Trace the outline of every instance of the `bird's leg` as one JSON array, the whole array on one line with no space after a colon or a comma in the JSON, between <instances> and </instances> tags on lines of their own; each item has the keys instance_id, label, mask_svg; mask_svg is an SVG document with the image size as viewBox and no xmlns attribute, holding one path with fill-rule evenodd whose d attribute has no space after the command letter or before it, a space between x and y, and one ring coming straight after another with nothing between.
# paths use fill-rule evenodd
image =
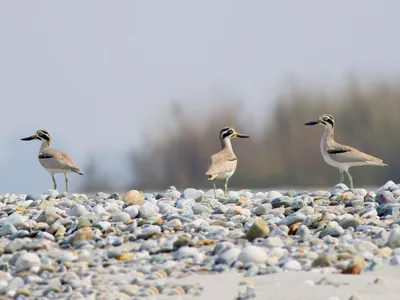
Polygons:
<instances>
[{"instance_id":1,"label":"bird's leg","mask_svg":"<svg viewBox=\"0 0 400 300\"><path fill-rule=\"evenodd\" d=\"M224 189L224 194L226 198L227 196L227 187L229 179L228 177L225 182Z\"/></svg>"},{"instance_id":2,"label":"bird's leg","mask_svg":"<svg viewBox=\"0 0 400 300\"><path fill-rule=\"evenodd\" d=\"M215 199L217 199L216 190L215 180L213 180L213 184L214 194Z\"/></svg>"},{"instance_id":3,"label":"bird's leg","mask_svg":"<svg viewBox=\"0 0 400 300\"><path fill-rule=\"evenodd\" d=\"M353 189L353 182L352 177L349 172L350 171L346 170L346 173L349 179L350 183L350 189Z\"/></svg>"},{"instance_id":4,"label":"bird's leg","mask_svg":"<svg viewBox=\"0 0 400 300\"><path fill-rule=\"evenodd\" d=\"M68 193L68 180L67 173L64 173L65 177L66 192Z\"/></svg>"},{"instance_id":5,"label":"bird's leg","mask_svg":"<svg viewBox=\"0 0 400 300\"><path fill-rule=\"evenodd\" d=\"M338 169L340 170L340 183L343 183L344 181L344 173L342 169Z\"/></svg>"},{"instance_id":6,"label":"bird's leg","mask_svg":"<svg viewBox=\"0 0 400 300\"><path fill-rule=\"evenodd\" d=\"M57 184L55 179L54 174L51 174L53 182L53 186L54 190L57 190Z\"/></svg>"}]
</instances>

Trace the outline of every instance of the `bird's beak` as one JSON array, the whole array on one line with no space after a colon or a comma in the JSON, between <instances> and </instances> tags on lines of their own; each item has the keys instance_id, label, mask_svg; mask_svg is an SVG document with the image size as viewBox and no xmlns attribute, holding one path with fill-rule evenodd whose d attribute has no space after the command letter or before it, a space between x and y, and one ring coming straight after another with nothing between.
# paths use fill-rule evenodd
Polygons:
<instances>
[{"instance_id":1,"label":"bird's beak","mask_svg":"<svg viewBox=\"0 0 400 300\"><path fill-rule=\"evenodd\" d=\"M319 124L322 122L319 120L315 120L317 121L313 121L303 124L306 125L310 126Z\"/></svg>"},{"instance_id":2,"label":"bird's beak","mask_svg":"<svg viewBox=\"0 0 400 300\"><path fill-rule=\"evenodd\" d=\"M39 139L37 135L33 135L25 138L20 139L23 141L29 141L37 139Z\"/></svg>"},{"instance_id":3,"label":"bird's beak","mask_svg":"<svg viewBox=\"0 0 400 300\"><path fill-rule=\"evenodd\" d=\"M249 138L251 137L246 135L236 132L234 133L234 137L243 138Z\"/></svg>"}]
</instances>

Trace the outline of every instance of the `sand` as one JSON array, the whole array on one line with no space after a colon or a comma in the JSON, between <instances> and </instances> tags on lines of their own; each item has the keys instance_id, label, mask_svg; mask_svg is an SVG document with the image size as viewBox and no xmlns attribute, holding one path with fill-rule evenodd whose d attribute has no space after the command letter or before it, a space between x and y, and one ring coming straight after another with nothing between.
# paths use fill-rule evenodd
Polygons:
<instances>
[{"instance_id":1,"label":"sand","mask_svg":"<svg viewBox=\"0 0 400 300\"><path fill-rule=\"evenodd\" d=\"M232 272L219 274L191 275L185 278L170 280L175 283L200 283L204 288L203 293L199 296L162 297L158 299L184 299L233 300L238 295L239 287L239 283L244 280L253 280L256 285L255 289L258 295L255 299L292 300L319 300L328 299L331 297L337 297L336 300L347 300L353 295L357 295L359 300L369 300L384 299L389 300L400 299L400 267L392 267L388 266L372 272L365 272L360 275L327 274L308 272L284 272L277 274L259 276L244 278L242 274ZM324 278L328 280L314 286L310 285L310 281L317 283ZM379 283L373 283L377 278L381 279Z\"/></svg>"}]
</instances>

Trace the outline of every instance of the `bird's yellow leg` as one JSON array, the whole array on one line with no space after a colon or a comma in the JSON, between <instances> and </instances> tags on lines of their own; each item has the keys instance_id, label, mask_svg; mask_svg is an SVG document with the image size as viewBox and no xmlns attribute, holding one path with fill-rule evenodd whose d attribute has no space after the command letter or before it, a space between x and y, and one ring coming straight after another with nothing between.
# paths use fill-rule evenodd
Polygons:
<instances>
[{"instance_id":1,"label":"bird's yellow leg","mask_svg":"<svg viewBox=\"0 0 400 300\"><path fill-rule=\"evenodd\" d=\"M54 176L52 173L51 177L52 175L53 185L54 190L57 190L57 184Z\"/></svg>"},{"instance_id":2,"label":"bird's yellow leg","mask_svg":"<svg viewBox=\"0 0 400 300\"><path fill-rule=\"evenodd\" d=\"M227 197L227 189L229 178L227 178L225 182L224 191L225 196Z\"/></svg>"},{"instance_id":3,"label":"bird's yellow leg","mask_svg":"<svg viewBox=\"0 0 400 300\"><path fill-rule=\"evenodd\" d=\"M64 173L65 177L66 192L68 193L68 180L67 173Z\"/></svg>"},{"instance_id":4,"label":"bird's yellow leg","mask_svg":"<svg viewBox=\"0 0 400 300\"><path fill-rule=\"evenodd\" d=\"M213 180L213 184L214 194L215 200L217 198L216 191L216 187L215 180Z\"/></svg>"}]
</instances>

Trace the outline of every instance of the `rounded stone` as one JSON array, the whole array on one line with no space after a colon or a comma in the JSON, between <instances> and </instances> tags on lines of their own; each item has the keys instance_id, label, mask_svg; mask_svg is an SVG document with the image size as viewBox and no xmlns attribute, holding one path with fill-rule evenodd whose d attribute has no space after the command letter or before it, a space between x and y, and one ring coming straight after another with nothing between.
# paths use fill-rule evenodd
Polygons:
<instances>
[{"instance_id":1,"label":"rounded stone","mask_svg":"<svg viewBox=\"0 0 400 300\"><path fill-rule=\"evenodd\" d=\"M290 215L278 223L278 225L285 225L290 227L292 225L296 223L303 222L306 218L306 217L303 213L299 212L297 212L290 214Z\"/></svg>"},{"instance_id":2,"label":"rounded stone","mask_svg":"<svg viewBox=\"0 0 400 300\"><path fill-rule=\"evenodd\" d=\"M387 243L388 246L393 249L398 248L400 247L400 229L398 226L397 228L393 228L390 232Z\"/></svg>"},{"instance_id":3,"label":"rounded stone","mask_svg":"<svg viewBox=\"0 0 400 300\"><path fill-rule=\"evenodd\" d=\"M204 193L203 191L194 189L195 188L186 188L183 193L183 197L186 199L197 199L201 197Z\"/></svg>"},{"instance_id":4,"label":"rounded stone","mask_svg":"<svg viewBox=\"0 0 400 300\"><path fill-rule=\"evenodd\" d=\"M328 267L332 265L332 262L328 254L324 253L325 254L321 254L315 261L314 259L312 266L315 267Z\"/></svg>"},{"instance_id":5,"label":"rounded stone","mask_svg":"<svg viewBox=\"0 0 400 300\"><path fill-rule=\"evenodd\" d=\"M282 196L282 194L280 192L276 191L271 191L267 193L267 198L274 199Z\"/></svg>"},{"instance_id":6,"label":"rounded stone","mask_svg":"<svg viewBox=\"0 0 400 300\"><path fill-rule=\"evenodd\" d=\"M252 241L257 238L264 238L268 236L270 232L269 228L266 222L263 219L257 218L247 232L246 237L249 241Z\"/></svg>"},{"instance_id":7,"label":"rounded stone","mask_svg":"<svg viewBox=\"0 0 400 300\"><path fill-rule=\"evenodd\" d=\"M225 251L218 256L216 260L216 263L218 263L230 265L235 262L238 258L241 252L241 249L237 248L232 248Z\"/></svg>"},{"instance_id":8,"label":"rounded stone","mask_svg":"<svg viewBox=\"0 0 400 300\"><path fill-rule=\"evenodd\" d=\"M302 267L300 263L296 260L288 260L282 267L282 269L286 271L298 271L302 270Z\"/></svg>"},{"instance_id":9,"label":"rounded stone","mask_svg":"<svg viewBox=\"0 0 400 300\"><path fill-rule=\"evenodd\" d=\"M124 196L123 201L127 204L131 205L135 205L142 206L144 203L143 194L140 192L136 190L131 190L127 192L128 193Z\"/></svg>"},{"instance_id":10,"label":"rounded stone","mask_svg":"<svg viewBox=\"0 0 400 300\"><path fill-rule=\"evenodd\" d=\"M147 201L145 201L145 203L140 207L139 212L139 216L142 218L146 219L159 216L158 215L158 211L159 211L157 206Z\"/></svg>"},{"instance_id":11,"label":"rounded stone","mask_svg":"<svg viewBox=\"0 0 400 300\"><path fill-rule=\"evenodd\" d=\"M125 212L121 212L113 216L112 221L113 222L120 222L124 224L128 223L131 219L129 214Z\"/></svg>"},{"instance_id":12,"label":"rounded stone","mask_svg":"<svg viewBox=\"0 0 400 300\"><path fill-rule=\"evenodd\" d=\"M75 205L71 207L71 209L67 211L67 214L70 216L80 217L88 212L86 208L83 205L79 204L75 204Z\"/></svg>"},{"instance_id":13,"label":"rounded stone","mask_svg":"<svg viewBox=\"0 0 400 300\"><path fill-rule=\"evenodd\" d=\"M266 262L268 257L266 253L261 247L249 245L249 246L244 247L241 251L238 257L238 261L242 262L244 264L248 263L261 264Z\"/></svg>"},{"instance_id":14,"label":"rounded stone","mask_svg":"<svg viewBox=\"0 0 400 300\"><path fill-rule=\"evenodd\" d=\"M93 238L94 234L91 228L89 227L85 227L76 231L74 235L72 237L72 244L75 245L79 243L79 242L91 240Z\"/></svg>"},{"instance_id":15,"label":"rounded stone","mask_svg":"<svg viewBox=\"0 0 400 300\"><path fill-rule=\"evenodd\" d=\"M135 205L130 205L132 206L129 206L123 209L123 211L129 215L131 219L133 219L137 217L139 213L139 207Z\"/></svg>"},{"instance_id":16,"label":"rounded stone","mask_svg":"<svg viewBox=\"0 0 400 300\"><path fill-rule=\"evenodd\" d=\"M363 220L360 218L346 218L339 223L339 224L343 229L347 229L351 227L355 229L356 228L360 225L364 224L363 223Z\"/></svg>"},{"instance_id":17,"label":"rounded stone","mask_svg":"<svg viewBox=\"0 0 400 300\"><path fill-rule=\"evenodd\" d=\"M17 232L17 230L14 225L10 224L3 224L3 225L0 231L0 237L9 236L7 235L12 235L13 233Z\"/></svg>"},{"instance_id":18,"label":"rounded stone","mask_svg":"<svg viewBox=\"0 0 400 300\"><path fill-rule=\"evenodd\" d=\"M28 253L22 253L18 258L15 263L16 272L29 271L35 272L39 271L41 264L41 263L40 259L38 255L34 253L30 253L26 252Z\"/></svg>"},{"instance_id":19,"label":"rounded stone","mask_svg":"<svg viewBox=\"0 0 400 300\"><path fill-rule=\"evenodd\" d=\"M258 205L256 209L255 210L255 214L258 216L260 216L268 214L272 211L272 205L269 203L266 203Z\"/></svg>"},{"instance_id":20,"label":"rounded stone","mask_svg":"<svg viewBox=\"0 0 400 300\"><path fill-rule=\"evenodd\" d=\"M154 225L150 225L142 230L138 237L140 238L144 238L145 239L149 238L154 235L162 233L161 232L161 230L160 226Z\"/></svg>"}]
</instances>

